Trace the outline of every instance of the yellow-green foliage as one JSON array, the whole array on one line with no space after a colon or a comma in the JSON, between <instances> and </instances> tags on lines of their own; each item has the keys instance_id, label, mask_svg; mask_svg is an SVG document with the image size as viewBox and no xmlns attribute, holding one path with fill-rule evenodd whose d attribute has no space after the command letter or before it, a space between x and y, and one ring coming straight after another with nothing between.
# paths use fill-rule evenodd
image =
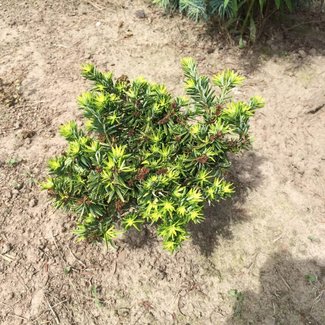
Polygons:
<instances>
[{"instance_id":1,"label":"yellow-green foliage","mask_svg":"<svg viewBox=\"0 0 325 325\"><path fill-rule=\"evenodd\" d=\"M68 148L63 155L52 158L49 162L50 178L42 185L53 197L56 207L62 207L78 216L78 224L75 233L81 239L104 239L106 243L111 243L120 233L131 228L139 230L143 224L154 224L163 240L163 247L172 252L189 236L187 228L189 223L198 223L204 220L203 209L205 203L217 201L229 197L233 192L232 185L223 178L223 173L230 165L228 158L228 152L237 152L249 146L249 119L264 103L260 97L252 97L248 103L232 101L231 90L243 82L243 77L229 70L217 74L212 79L217 91L213 87L208 77L199 75L196 63L190 58L186 58L181 61L185 76L186 96L173 98L164 85L150 83L141 77L131 82L124 76L114 80L112 73L102 73L92 65L84 65L82 72L83 76L94 83L92 90L80 96L78 102L86 119L85 128L79 128L74 120L60 127L60 134L68 141Z\"/></svg>"}]
</instances>

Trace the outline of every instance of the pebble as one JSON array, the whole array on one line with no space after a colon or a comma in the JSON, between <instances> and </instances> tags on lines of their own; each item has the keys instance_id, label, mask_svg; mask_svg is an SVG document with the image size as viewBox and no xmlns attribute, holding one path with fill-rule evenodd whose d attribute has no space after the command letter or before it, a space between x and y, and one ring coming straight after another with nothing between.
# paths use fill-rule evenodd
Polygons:
<instances>
[{"instance_id":1,"label":"pebble","mask_svg":"<svg viewBox=\"0 0 325 325\"><path fill-rule=\"evenodd\" d=\"M13 187L17 190L21 190L23 188L24 184L25 183L18 183Z\"/></svg>"},{"instance_id":2,"label":"pebble","mask_svg":"<svg viewBox=\"0 0 325 325\"><path fill-rule=\"evenodd\" d=\"M8 200L10 200L12 197L12 193L9 191L4 193L4 198Z\"/></svg>"},{"instance_id":3,"label":"pebble","mask_svg":"<svg viewBox=\"0 0 325 325\"><path fill-rule=\"evenodd\" d=\"M279 50L279 46L277 44L273 43L270 45L270 46L273 52L274 51L278 51Z\"/></svg>"},{"instance_id":4,"label":"pebble","mask_svg":"<svg viewBox=\"0 0 325 325\"><path fill-rule=\"evenodd\" d=\"M10 243L6 243L3 245L2 254L5 254L11 251L13 247Z\"/></svg>"},{"instance_id":5,"label":"pebble","mask_svg":"<svg viewBox=\"0 0 325 325\"><path fill-rule=\"evenodd\" d=\"M306 56L306 52L303 50L299 50L298 53L301 58L305 58Z\"/></svg>"},{"instance_id":6,"label":"pebble","mask_svg":"<svg viewBox=\"0 0 325 325\"><path fill-rule=\"evenodd\" d=\"M207 49L207 53L210 54L211 54L215 52L215 48L210 47L210 48Z\"/></svg>"},{"instance_id":7,"label":"pebble","mask_svg":"<svg viewBox=\"0 0 325 325\"><path fill-rule=\"evenodd\" d=\"M32 198L29 202L29 206L31 207L35 207L37 204L37 200L34 198Z\"/></svg>"},{"instance_id":8,"label":"pebble","mask_svg":"<svg viewBox=\"0 0 325 325\"><path fill-rule=\"evenodd\" d=\"M18 196L19 192L17 189L14 189L11 191L12 197L16 198L14 197Z\"/></svg>"},{"instance_id":9,"label":"pebble","mask_svg":"<svg viewBox=\"0 0 325 325\"><path fill-rule=\"evenodd\" d=\"M17 121L14 125L14 129L18 129L21 128L22 124L21 123Z\"/></svg>"},{"instance_id":10,"label":"pebble","mask_svg":"<svg viewBox=\"0 0 325 325\"><path fill-rule=\"evenodd\" d=\"M317 50L314 48L312 48L312 50L311 48L309 52L311 56L316 56L317 54Z\"/></svg>"},{"instance_id":11,"label":"pebble","mask_svg":"<svg viewBox=\"0 0 325 325\"><path fill-rule=\"evenodd\" d=\"M36 133L35 131L31 130L23 130L22 133L22 138L24 139L28 138L32 138Z\"/></svg>"},{"instance_id":12,"label":"pebble","mask_svg":"<svg viewBox=\"0 0 325 325\"><path fill-rule=\"evenodd\" d=\"M36 167L33 169L33 174L36 175L38 175L40 172L40 168Z\"/></svg>"},{"instance_id":13,"label":"pebble","mask_svg":"<svg viewBox=\"0 0 325 325\"><path fill-rule=\"evenodd\" d=\"M135 12L135 16L140 19L145 19L147 17L145 11L143 10L138 10Z\"/></svg>"},{"instance_id":14,"label":"pebble","mask_svg":"<svg viewBox=\"0 0 325 325\"><path fill-rule=\"evenodd\" d=\"M130 313L130 309L126 307L122 307L124 308L121 308L117 310L116 309L116 314L119 316L123 317L127 317Z\"/></svg>"}]
</instances>

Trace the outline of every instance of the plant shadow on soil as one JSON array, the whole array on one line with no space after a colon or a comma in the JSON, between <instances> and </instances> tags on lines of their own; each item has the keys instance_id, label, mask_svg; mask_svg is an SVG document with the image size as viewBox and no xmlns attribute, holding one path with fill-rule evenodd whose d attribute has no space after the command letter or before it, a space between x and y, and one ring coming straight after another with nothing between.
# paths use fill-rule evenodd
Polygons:
<instances>
[{"instance_id":1,"label":"plant shadow on soil","mask_svg":"<svg viewBox=\"0 0 325 325\"><path fill-rule=\"evenodd\" d=\"M301 13L287 15L281 18L276 19L274 22L270 21L266 24L259 40L250 48L244 49L241 54L241 61L248 73L255 71L264 59L277 58L287 58L291 52L296 52L295 62L300 65L308 63L311 57L317 55L325 55L325 18L323 13L307 12Z\"/></svg>"},{"instance_id":2,"label":"plant shadow on soil","mask_svg":"<svg viewBox=\"0 0 325 325\"><path fill-rule=\"evenodd\" d=\"M324 294L325 270L325 264L321 265L319 261L313 259L309 260L298 260L293 258L291 254L286 251L281 251L272 255L265 263L262 267L259 274L260 282L260 288L257 293L249 290L242 292L237 291L232 299L234 299L233 312L232 316L228 319L226 324L232 325L237 324L296 324L305 324L316 325L325 324L325 298Z\"/></svg>"},{"instance_id":3,"label":"plant shadow on soil","mask_svg":"<svg viewBox=\"0 0 325 325\"><path fill-rule=\"evenodd\" d=\"M227 200L218 202L206 207L204 212L205 220L199 224L191 224L190 231L193 245L198 246L201 253L207 257L211 255L217 246L220 238L233 239L232 229L232 224L247 221L251 218L246 214L245 210L241 207L244 203L250 191L259 187L263 180L259 166L263 163L264 158L256 155L252 150L232 159L232 166L230 170L228 179L232 182L235 188L235 192L232 198Z\"/></svg>"},{"instance_id":4,"label":"plant shadow on soil","mask_svg":"<svg viewBox=\"0 0 325 325\"><path fill-rule=\"evenodd\" d=\"M229 239L233 238L231 227L235 223L243 222L249 220L249 216L246 214L244 209L237 207L244 203L247 196L250 191L258 187L262 181L262 176L259 167L265 159L256 155L252 150L232 159L232 166L229 171L228 179L233 183L235 190L232 199L221 201L210 206L206 206L204 213L205 219L202 223L189 225L189 229L193 245L198 246L201 254L205 256L210 256L217 246L220 237ZM122 242L132 249L137 249L151 246L158 241L156 233L153 227L148 227L144 226L140 231L131 228L124 236Z\"/></svg>"},{"instance_id":5,"label":"plant shadow on soil","mask_svg":"<svg viewBox=\"0 0 325 325\"><path fill-rule=\"evenodd\" d=\"M245 69L247 73L251 73L259 67L263 60L273 58L284 58L293 52L297 52L297 64L308 63L310 56L321 55L325 55L325 17L324 12L325 6L324 4L322 13L317 6L313 9L309 11L307 9L299 13L275 16L273 20L268 20L260 30L260 34L254 44L249 44L241 50L240 56L241 66ZM220 34L215 33L216 25L212 23L207 25L206 34L218 44L228 43L226 39L220 42ZM228 35L228 41L233 45L238 46L239 38Z\"/></svg>"},{"instance_id":6,"label":"plant shadow on soil","mask_svg":"<svg viewBox=\"0 0 325 325\"><path fill-rule=\"evenodd\" d=\"M140 231L139 231L135 229L130 229L124 234L123 243L125 243L129 248L133 249L137 249L142 248L146 246L150 247L153 243L157 241L155 237L154 231L149 227L145 226L143 226Z\"/></svg>"}]
</instances>

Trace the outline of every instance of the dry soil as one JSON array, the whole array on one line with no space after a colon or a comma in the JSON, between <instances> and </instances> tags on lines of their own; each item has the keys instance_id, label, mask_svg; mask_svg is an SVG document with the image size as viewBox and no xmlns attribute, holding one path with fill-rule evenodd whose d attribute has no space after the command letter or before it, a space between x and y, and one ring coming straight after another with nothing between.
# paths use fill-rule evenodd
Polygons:
<instances>
[{"instance_id":1,"label":"dry soil","mask_svg":"<svg viewBox=\"0 0 325 325\"><path fill-rule=\"evenodd\" d=\"M193 325L246 324L325 325L325 79L324 22L303 30L301 39L287 29L269 35L267 42L254 49L241 50L220 37L216 28L212 30L176 15L170 18L147 1L66 0L0 0L0 323L5 325L26 324L106 324L189 324ZM46 193L41 193L37 183L46 176L46 160L64 149L65 144L56 132L60 124L72 119L82 119L74 99L89 86L80 78L80 64L93 61L100 69L113 71L115 75L144 76L150 80L165 83L175 95L182 92L182 77L179 61L183 56L192 56L198 61L201 71L209 75L225 68L233 68L247 77L245 86L236 92L236 96L243 98L256 94L263 96L268 104L253 118L252 129L255 139L252 150L234 158L232 173L237 191L233 199L206 209L206 222L191 228L193 237L173 256L163 250L152 229L130 235L117 243L117 249L107 249L101 244L77 243L72 234L74 218L52 208ZM314 22L321 19L313 15Z\"/></svg>"}]
</instances>

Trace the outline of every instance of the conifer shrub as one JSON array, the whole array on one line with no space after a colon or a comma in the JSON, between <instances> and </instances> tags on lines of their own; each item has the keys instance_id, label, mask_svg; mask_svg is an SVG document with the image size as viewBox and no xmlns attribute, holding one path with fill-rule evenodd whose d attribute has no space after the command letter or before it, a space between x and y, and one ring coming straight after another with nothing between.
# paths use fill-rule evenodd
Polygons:
<instances>
[{"instance_id":1,"label":"conifer shrub","mask_svg":"<svg viewBox=\"0 0 325 325\"><path fill-rule=\"evenodd\" d=\"M139 230L145 224L152 224L156 226L157 232L162 239L164 248L170 251L177 249L184 240L189 237L188 228L189 223L200 223L204 218L203 210L205 203L216 202L231 196L234 190L232 184L224 178L224 173L230 166L229 153L237 153L250 146L249 120L264 103L262 97L253 97L247 102L233 100L230 92L233 88L242 84L244 78L231 70L226 70L213 76L212 83L208 77L198 74L197 65L192 58L184 58L181 62L185 77L185 85L186 97L174 97L169 93L164 85L151 83L141 77L131 81L125 76L115 79L111 72L100 72L91 64L84 65L82 75L93 83L93 88L79 97L78 102L86 120L84 127L79 127L74 120L60 127L60 134L68 141L68 148L63 154L49 160L49 178L41 185L53 198L55 207L65 209L78 217L75 233L79 239L98 240L102 239L108 244L123 232L131 228Z\"/></svg>"},{"instance_id":2,"label":"conifer shrub","mask_svg":"<svg viewBox=\"0 0 325 325\"><path fill-rule=\"evenodd\" d=\"M220 22L229 30L235 33L239 33L241 36L241 41L244 34L248 34L251 41L255 41L257 32L257 27L262 20L266 17L269 17L278 11L288 11L290 12L300 7L305 7L314 0L152 0L152 2L162 7L166 10L178 11L183 14L196 21L201 20L217 19Z\"/></svg>"}]
</instances>

